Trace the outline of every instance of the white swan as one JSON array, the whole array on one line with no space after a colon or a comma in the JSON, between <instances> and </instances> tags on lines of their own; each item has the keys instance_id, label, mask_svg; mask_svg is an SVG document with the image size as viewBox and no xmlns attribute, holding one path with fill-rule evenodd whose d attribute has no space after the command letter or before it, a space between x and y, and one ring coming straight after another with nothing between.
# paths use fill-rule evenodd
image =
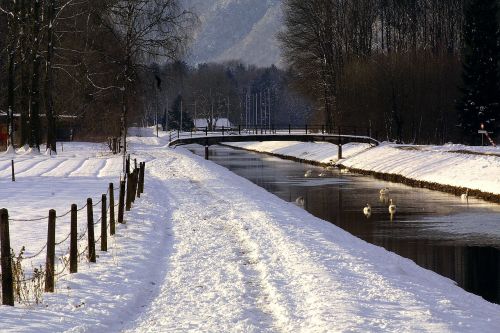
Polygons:
<instances>
[{"instance_id":1,"label":"white swan","mask_svg":"<svg viewBox=\"0 0 500 333\"><path fill-rule=\"evenodd\" d=\"M365 216L369 217L370 216L372 211L371 209L371 205L367 203L366 207L363 208L363 212Z\"/></svg>"},{"instance_id":2,"label":"white swan","mask_svg":"<svg viewBox=\"0 0 500 333\"><path fill-rule=\"evenodd\" d=\"M469 190L468 188L466 191L466 193L461 194L461 199L463 200L467 200L468 202Z\"/></svg>"},{"instance_id":3,"label":"white swan","mask_svg":"<svg viewBox=\"0 0 500 333\"><path fill-rule=\"evenodd\" d=\"M384 188L379 191L380 195L387 195L389 193L389 189L386 187Z\"/></svg>"},{"instance_id":4,"label":"white swan","mask_svg":"<svg viewBox=\"0 0 500 333\"><path fill-rule=\"evenodd\" d=\"M304 197L300 196L298 197L297 197L295 201L296 205L301 206L299 207L303 207L305 202Z\"/></svg>"},{"instance_id":5,"label":"white swan","mask_svg":"<svg viewBox=\"0 0 500 333\"><path fill-rule=\"evenodd\" d=\"M390 199L390 204L388 208L389 212L392 216L393 213L394 215L396 211L396 205L394 204L392 199Z\"/></svg>"},{"instance_id":6,"label":"white swan","mask_svg":"<svg viewBox=\"0 0 500 333\"><path fill-rule=\"evenodd\" d=\"M307 178L312 176L312 169L311 171L310 169L306 171L304 175L304 177L305 177Z\"/></svg>"}]
</instances>

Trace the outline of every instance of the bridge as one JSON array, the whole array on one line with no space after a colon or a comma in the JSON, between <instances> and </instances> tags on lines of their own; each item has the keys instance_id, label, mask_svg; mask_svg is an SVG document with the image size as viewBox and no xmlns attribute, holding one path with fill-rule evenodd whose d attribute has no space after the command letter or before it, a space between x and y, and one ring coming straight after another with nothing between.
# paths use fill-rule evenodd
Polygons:
<instances>
[{"instance_id":1,"label":"bridge","mask_svg":"<svg viewBox=\"0 0 500 333\"><path fill-rule=\"evenodd\" d=\"M321 133L308 133L307 129L304 131L270 131L266 133L262 131L261 132L255 131L245 133L241 131L203 132L175 132L171 133L169 145L174 147L180 145L197 144L205 146L205 158L208 158L208 146L224 143L239 142L285 141L314 142L328 142L339 146L339 159L342 158L342 145L350 142L367 143L376 146L380 144L377 140L369 136L357 135Z\"/></svg>"}]
</instances>

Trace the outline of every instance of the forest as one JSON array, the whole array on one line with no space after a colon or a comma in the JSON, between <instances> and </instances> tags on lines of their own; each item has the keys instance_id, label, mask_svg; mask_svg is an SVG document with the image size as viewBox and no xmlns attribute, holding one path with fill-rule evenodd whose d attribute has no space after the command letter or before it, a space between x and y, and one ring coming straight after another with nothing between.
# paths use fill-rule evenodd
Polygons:
<instances>
[{"instance_id":1,"label":"forest","mask_svg":"<svg viewBox=\"0 0 500 333\"><path fill-rule=\"evenodd\" d=\"M105 0L101 1L85 0L1 0L0 5L0 106L8 138L9 145L19 147L28 146L39 151L41 143L47 143L47 149L56 152L57 127L71 127L72 136L99 141L107 136L126 136L126 129L133 120L142 117L142 81L154 61L168 62L182 58L190 39L191 33L197 22L196 15L182 8L179 0Z\"/></svg>"},{"instance_id":2,"label":"forest","mask_svg":"<svg viewBox=\"0 0 500 333\"><path fill-rule=\"evenodd\" d=\"M321 127L330 132L354 130L378 139L407 143L430 143L441 144L452 141L473 144L480 143L479 129L485 129L495 138L500 132L500 111L498 2L493 0L283 0L284 26L277 38L281 44L285 66L262 68L247 65L237 60L222 63L186 64L184 60L199 22L195 13L185 10L180 0L36 0L0 0L0 136L17 147L27 146L37 149L45 142L51 151L56 151L55 139L65 135L62 130L71 126L71 138L94 140L125 136L127 125L146 126L161 122L166 129L193 129L193 118L205 119L206 126L213 130L218 119L227 118L232 124L247 127Z\"/></svg>"},{"instance_id":3,"label":"forest","mask_svg":"<svg viewBox=\"0 0 500 333\"><path fill-rule=\"evenodd\" d=\"M192 130L195 126L193 119L203 119L203 126L198 125L199 129L220 130L222 125L217 125L220 119L228 119L231 125L243 128L286 128L290 126L303 128L307 123L312 121L312 104L291 88L291 74L274 66L266 68L246 65L238 61L230 61L223 63L204 63L192 66L180 61L162 65L155 65L155 70L148 73L143 81L151 83L143 88L144 103L143 107L145 111L138 126L152 125L157 122L163 124L164 129L175 129Z\"/></svg>"},{"instance_id":4,"label":"forest","mask_svg":"<svg viewBox=\"0 0 500 333\"><path fill-rule=\"evenodd\" d=\"M477 144L479 137L477 132L482 124L495 135L499 132L498 40L498 5L496 0L313 0L309 1L285 0L285 28L280 37L285 58L295 76L295 88L315 102L317 120L332 129L339 126L366 126L380 140L392 140L409 143L444 143L450 140Z\"/></svg>"}]
</instances>

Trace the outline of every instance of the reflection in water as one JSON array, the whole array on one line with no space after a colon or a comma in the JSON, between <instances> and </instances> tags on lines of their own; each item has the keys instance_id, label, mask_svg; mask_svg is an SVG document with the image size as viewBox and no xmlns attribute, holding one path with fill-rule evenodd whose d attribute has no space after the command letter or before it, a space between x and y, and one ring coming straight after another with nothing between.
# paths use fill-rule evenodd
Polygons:
<instances>
[{"instance_id":1,"label":"reflection in water","mask_svg":"<svg viewBox=\"0 0 500 333\"><path fill-rule=\"evenodd\" d=\"M331 170L323 177L319 177L319 173L325 173L326 169L279 159L260 154L252 153L221 147L210 147L210 159L255 183L283 199L297 204L316 216L333 223L354 235L414 261L419 265L456 281L458 285L493 302L500 303L500 206L468 198L463 202L457 197L443 193L413 188L398 184L384 182L372 178ZM204 155L203 147L191 145L190 149L199 155ZM393 213L389 210L391 198L395 205ZM370 206L369 216L364 212L367 202Z\"/></svg>"}]
</instances>

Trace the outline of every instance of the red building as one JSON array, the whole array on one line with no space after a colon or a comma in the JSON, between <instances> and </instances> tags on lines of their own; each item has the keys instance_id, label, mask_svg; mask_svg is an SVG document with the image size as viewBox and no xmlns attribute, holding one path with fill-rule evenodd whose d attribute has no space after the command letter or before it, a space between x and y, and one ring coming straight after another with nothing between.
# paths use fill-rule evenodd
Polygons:
<instances>
[{"instance_id":1,"label":"red building","mask_svg":"<svg viewBox=\"0 0 500 333\"><path fill-rule=\"evenodd\" d=\"M57 141L72 141L76 129L78 129L78 117L74 116L63 115L61 116L56 116L56 135ZM8 119L7 115L4 111L0 111L0 151L5 150L8 140ZM20 128L20 114L14 114L14 143L17 144L20 139L20 132L15 130ZM42 135L42 143L45 137L45 115L40 115Z\"/></svg>"}]
</instances>

